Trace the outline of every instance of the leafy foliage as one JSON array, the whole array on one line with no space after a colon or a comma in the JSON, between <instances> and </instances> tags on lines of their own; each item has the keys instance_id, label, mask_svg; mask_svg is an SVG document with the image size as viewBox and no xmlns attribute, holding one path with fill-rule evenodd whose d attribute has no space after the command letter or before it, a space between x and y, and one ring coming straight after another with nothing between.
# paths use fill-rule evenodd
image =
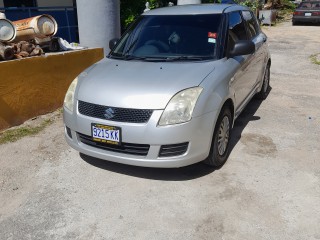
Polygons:
<instances>
[{"instance_id":1,"label":"leafy foliage","mask_svg":"<svg viewBox=\"0 0 320 240\"><path fill-rule=\"evenodd\" d=\"M124 31L139 15L143 13L143 12L146 7L146 2L149 2L151 10L153 8L166 6L170 3L168 2L173 2L175 5L177 2L177 0L173 1L173 0L134 0L136 1L128 0L121 0L121 22L122 30Z\"/></svg>"},{"instance_id":2,"label":"leafy foliage","mask_svg":"<svg viewBox=\"0 0 320 240\"><path fill-rule=\"evenodd\" d=\"M255 11L261 7L260 5L260 1L258 0L247 0L243 1L236 1L238 4L249 7L253 12L257 12Z\"/></svg>"},{"instance_id":3,"label":"leafy foliage","mask_svg":"<svg viewBox=\"0 0 320 240\"><path fill-rule=\"evenodd\" d=\"M143 12L146 7L146 2L149 2L150 9L167 6L168 6L170 1L176 5L178 0L133 0L135 1L129 0L121 0L121 20L122 32ZM295 5L289 0L268 0L267 4L267 9L278 9L278 20L286 17L282 15L288 16L287 15L291 16L292 12L295 8ZM237 3L251 8L254 13L257 13L257 10L262 8L260 0L233 0ZM222 0L202 0L202 3L218 3Z\"/></svg>"},{"instance_id":4,"label":"leafy foliage","mask_svg":"<svg viewBox=\"0 0 320 240\"><path fill-rule=\"evenodd\" d=\"M312 55L310 57L311 62L315 64L320 65L320 53Z\"/></svg>"},{"instance_id":5,"label":"leafy foliage","mask_svg":"<svg viewBox=\"0 0 320 240\"><path fill-rule=\"evenodd\" d=\"M141 14L142 14L146 7L145 5L148 1L150 5L150 9L167 6L168 6L170 1L171 2L175 5L177 4L177 0L133 0L135 1L129 0L121 0L121 21L122 31L123 31ZM221 0L202 0L202 3L211 3L218 2Z\"/></svg>"}]
</instances>

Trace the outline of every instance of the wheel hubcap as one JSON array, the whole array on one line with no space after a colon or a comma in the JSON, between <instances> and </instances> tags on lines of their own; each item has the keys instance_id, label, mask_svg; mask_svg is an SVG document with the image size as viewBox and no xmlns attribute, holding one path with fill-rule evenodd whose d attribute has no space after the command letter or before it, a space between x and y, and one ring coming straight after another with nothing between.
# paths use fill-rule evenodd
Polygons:
<instances>
[{"instance_id":1,"label":"wheel hubcap","mask_svg":"<svg viewBox=\"0 0 320 240\"><path fill-rule=\"evenodd\" d=\"M221 155L222 156L226 151L229 140L230 124L229 119L226 115L223 119L219 128L218 141L218 149L219 155Z\"/></svg>"}]
</instances>

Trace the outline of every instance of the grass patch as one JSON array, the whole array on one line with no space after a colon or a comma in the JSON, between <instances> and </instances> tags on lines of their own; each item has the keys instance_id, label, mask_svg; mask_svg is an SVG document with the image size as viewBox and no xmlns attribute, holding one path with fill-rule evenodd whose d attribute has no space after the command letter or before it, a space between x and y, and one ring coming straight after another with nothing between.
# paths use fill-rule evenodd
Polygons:
<instances>
[{"instance_id":1,"label":"grass patch","mask_svg":"<svg viewBox=\"0 0 320 240\"><path fill-rule=\"evenodd\" d=\"M31 126L21 127L14 129L10 129L0 133L0 145L3 144L10 142L14 142L26 136L30 136L35 135L40 132L52 123L53 123L53 120L49 119L45 120L40 124L40 125L32 127Z\"/></svg>"},{"instance_id":2,"label":"grass patch","mask_svg":"<svg viewBox=\"0 0 320 240\"><path fill-rule=\"evenodd\" d=\"M311 62L315 64L320 65L320 52L319 54L315 54L310 56L310 58Z\"/></svg>"}]
</instances>

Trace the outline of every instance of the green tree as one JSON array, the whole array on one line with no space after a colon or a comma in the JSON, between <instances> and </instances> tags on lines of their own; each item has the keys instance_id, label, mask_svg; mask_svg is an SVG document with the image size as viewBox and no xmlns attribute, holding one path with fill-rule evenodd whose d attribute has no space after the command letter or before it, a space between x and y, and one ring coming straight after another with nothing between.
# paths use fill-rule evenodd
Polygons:
<instances>
[{"instance_id":1,"label":"green tree","mask_svg":"<svg viewBox=\"0 0 320 240\"><path fill-rule=\"evenodd\" d=\"M135 1L129 0L120 0L121 5L121 21L122 31L123 31L144 11L146 2L149 2L150 6L151 9L161 7L168 6L169 2L173 2L175 6L177 4L177 0L133 0ZM209 3L220 2L220 0L202 0L202 3Z\"/></svg>"},{"instance_id":2,"label":"green tree","mask_svg":"<svg viewBox=\"0 0 320 240\"><path fill-rule=\"evenodd\" d=\"M175 5L177 2L177 0L134 0L136 1L128 0L121 0L120 4L121 8L121 22L122 30L124 30L144 11L146 2L149 2L150 6L151 9L159 7L168 6L169 2L173 2Z\"/></svg>"}]
</instances>

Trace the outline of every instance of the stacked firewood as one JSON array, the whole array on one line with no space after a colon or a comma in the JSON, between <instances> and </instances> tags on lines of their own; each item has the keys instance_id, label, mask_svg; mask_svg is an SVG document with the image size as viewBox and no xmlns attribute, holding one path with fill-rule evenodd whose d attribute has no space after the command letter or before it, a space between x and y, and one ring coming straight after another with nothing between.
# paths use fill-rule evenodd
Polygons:
<instances>
[{"instance_id":1,"label":"stacked firewood","mask_svg":"<svg viewBox=\"0 0 320 240\"><path fill-rule=\"evenodd\" d=\"M0 60L5 60L20 59L25 57L38 56L39 56L45 53L44 52L40 46L35 44L31 41L21 41L17 43L1 43L0 41Z\"/></svg>"}]
</instances>

